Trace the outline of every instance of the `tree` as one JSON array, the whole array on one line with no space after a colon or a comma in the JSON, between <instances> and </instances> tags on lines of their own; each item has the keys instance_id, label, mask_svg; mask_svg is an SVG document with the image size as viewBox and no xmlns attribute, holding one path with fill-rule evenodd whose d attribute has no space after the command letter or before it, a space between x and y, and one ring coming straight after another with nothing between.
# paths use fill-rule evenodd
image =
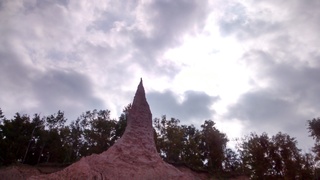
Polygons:
<instances>
[{"instance_id":1,"label":"tree","mask_svg":"<svg viewBox=\"0 0 320 180\"><path fill-rule=\"evenodd\" d=\"M276 155L278 162L274 164L274 169L275 169L278 176L282 175L286 179L297 179L298 177L298 171L297 171L300 167L300 149L297 148L297 141L293 138L286 134L279 132L279 133L272 137L271 142L272 140L273 150L272 154L273 153L271 157L274 163L275 161L273 157Z\"/></svg>"},{"instance_id":2,"label":"tree","mask_svg":"<svg viewBox=\"0 0 320 180\"><path fill-rule=\"evenodd\" d=\"M255 133L251 133L250 135L245 137L242 141L242 144L239 145L239 150L240 154L244 167L244 171L245 173L250 175L252 179L261 179L265 178L271 174L273 174L272 169L273 171L273 166L272 162L270 158L270 147L272 147L272 144L267 134L265 133L259 136ZM275 161L277 162L281 162L281 158L279 156L279 161Z\"/></svg>"},{"instance_id":3,"label":"tree","mask_svg":"<svg viewBox=\"0 0 320 180\"><path fill-rule=\"evenodd\" d=\"M6 144L5 139L6 137L4 133L4 124L3 126L5 119L5 117L1 108L0 109L0 147L5 147ZM5 158L4 160L5 156L5 152L6 154L5 149L7 148L0 148L0 166L4 164Z\"/></svg>"},{"instance_id":4,"label":"tree","mask_svg":"<svg viewBox=\"0 0 320 180\"><path fill-rule=\"evenodd\" d=\"M73 135L71 130L71 126L66 126L60 129L60 136L62 143L62 147L60 147L64 150L61 152L63 152L62 156L63 158L63 164L69 164L77 160L78 159L76 155L75 156L73 147L74 145L73 143L78 141L73 139ZM75 143L77 145L79 144Z\"/></svg>"},{"instance_id":5,"label":"tree","mask_svg":"<svg viewBox=\"0 0 320 180\"><path fill-rule=\"evenodd\" d=\"M64 146L63 147L64 142L62 141L63 137L61 132L65 125L64 125L67 120L64 115L63 111L58 110L58 112L52 115L45 117L44 118L47 129L44 129L41 134L39 143L41 143L41 151L38 159L38 163L42 162L63 163L65 158L66 150Z\"/></svg>"},{"instance_id":6,"label":"tree","mask_svg":"<svg viewBox=\"0 0 320 180\"><path fill-rule=\"evenodd\" d=\"M312 163L310 160L310 156L304 155L306 156L301 155L300 151L297 147L297 141L293 138L286 134L280 132L270 138L267 136L266 132L259 136L254 133L252 133L244 139L240 145L239 152L245 168L245 172L251 175L251 179L264 179L268 178L285 179L301 179L301 177L308 177L307 173L310 173L311 169L310 168Z\"/></svg>"},{"instance_id":7,"label":"tree","mask_svg":"<svg viewBox=\"0 0 320 180\"><path fill-rule=\"evenodd\" d=\"M244 174L243 173L242 168L242 162L239 156L236 152L229 148L228 147L225 151L225 158L223 162L223 170L226 175L232 177L233 177Z\"/></svg>"},{"instance_id":8,"label":"tree","mask_svg":"<svg viewBox=\"0 0 320 180\"><path fill-rule=\"evenodd\" d=\"M200 146L202 154L202 162L206 162L205 166L208 171L213 174L217 174L218 175L223 173L223 162L225 158L226 142L227 144L228 140L226 134L222 133L217 129L214 127L215 123L211 120L206 120L203 125L201 125L202 130L201 131L202 137L200 142Z\"/></svg>"},{"instance_id":9,"label":"tree","mask_svg":"<svg viewBox=\"0 0 320 180\"><path fill-rule=\"evenodd\" d=\"M166 161L170 163L174 163L177 164L182 163L182 154L184 142L184 133L182 128L178 125L180 121L178 119L172 118L170 120L166 120L166 116L164 115L161 120L157 118L154 119L154 121L155 127L159 134L156 143L157 143L158 151L160 152L160 156Z\"/></svg>"},{"instance_id":10,"label":"tree","mask_svg":"<svg viewBox=\"0 0 320 180\"><path fill-rule=\"evenodd\" d=\"M129 110L131 109L132 105L131 103L127 105L123 110L122 114L120 116L115 128L115 136L113 137L113 141L115 142L120 138L121 138L125 130L127 125L127 121Z\"/></svg>"},{"instance_id":11,"label":"tree","mask_svg":"<svg viewBox=\"0 0 320 180\"><path fill-rule=\"evenodd\" d=\"M64 112L59 110L58 110L57 114L54 114L46 117L46 125L49 129L50 130L56 129L57 130L58 130L65 126L64 125L67 120L64 115Z\"/></svg>"},{"instance_id":12,"label":"tree","mask_svg":"<svg viewBox=\"0 0 320 180\"><path fill-rule=\"evenodd\" d=\"M203 169L203 163L201 159L201 153L199 147L199 143L201 139L200 131L196 129L193 125L188 126L184 125L179 125L180 121L174 118L167 120L165 114L161 119L157 118L154 119L154 126L156 134L156 138L155 140L157 149L160 155L166 162L177 165L184 165L196 170L200 170Z\"/></svg>"},{"instance_id":13,"label":"tree","mask_svg":"<svg viewBox=\"0 0 320 180\"><path fill-rule=\"evenodd\" d=\"M29 142L23 159L22 162L27 164L31 164L33 165L39 163L43 148L41 147L43 136L45 129L44 130L45 126L44 124L45 122L44 118L41 118L39 114L34 114L34 115L31 122L32 133L31 133Z\"/></svg>"},{"instance_id":14,"label":"tree","mask_svg":"<svg viewBox=\"0 0 320 180\"><path fill-rule=\"evenodd\" d=\"M298 177L299 175L299 179L312 179L317 178L315 179L319 178L315 176L314 168L315 164L314 157L311 153L306 153L302 155L300 159L300 168L298 172L299 172Z\"/></svg>"},{"instance_id":15,"label":"tree","mask_svg":"<svg viewBox=\"0 0 320 180\"><path fill-rule=\"evenodd\" d=\"M71 163L77 160L83 156L89 155L93 153L100 153L106 150L122 135L125 128L126 119L122 120L120 123L110 119L110 111L106 110L96 110L84 112L76 121L72 121L69 126L65 126L66 119L63 111L59 111L55 114L42 118L36 113L32 119L27 115L21 115L18 113L10 120L5 119L1 109L0 110L0 165L7 165L14 162L20 162L34 165L40 163L46 162L59 163ZM128 111L130 107L129 105L125 110Z\"/></svg>"},{"instance_id":16,"label":"tree","mask_svg":"<svg viewBox=\"0 0 320 180\"><path fill-rule=\"evenodd\" d=\"M193 125L188 126L186 125L179 125L180 121L174 118L167 120L165 115L161 119L157 118L154 119L154 127L156 131L157 135L156 142L157 149L161 157L166 161L172 164L182 164L196 170L206 170L213 174L223 174L223 163L225 163L225 156L226 144L228 140L225 134L220 132L219 130L214 127L215 123L210 120L205 121L202 127L201 131L197 130Z\"/></svg>"},{"instance_id":17,"label":"tree","mask_svg":"<svg viewBox=\"0 0 320 180\"><path fill-rule=\"evenodd\" d=\"M4 119L2 119L2 123L0 127L1 128L0 133L1 131L1 156L3 160L2 164L6 165L15 162L22 162L25 156L25 152L27 151L28 145L32 139L32 133L33 129L29 116L25 115L21 115L17 112L16 114L12 120Z\"/></svg>"},{"instance_id":18,"label":"tree","mask_svg":"<svg viewBox=\"0 0 320 180\"><path fill-rule=\"evenodd\" d=\"M185 137L186 142L185 143L183 156L183 162L189 167L195 170L204 170L204 165L202 160L201 159L201 154L200 144L202 136L200 131L193 126L194 125L188 125L190 126L183 125L182 128L184 129Z\"/></svg>"},{"instance_id":19,"label":"tree","mask_svg":"<svg viewBox=\"0 0 320 180\"><path fill-rule=\"evenodd\" d=\"M77 118L77 120L71 122L70 126L69 130L70 128L69 136L65 139L67 140L66 144L70 147L68 150L68 154L67 159L71 162L75 161L81 158L82 157L81 150L82 149L83 149L84 144L83 131L82 127L80 123L80 118Z\"/></svg>"},{"instance_id":20,"label":"tree","mask_svg":"<svg viewBox=\"0 0 320 180\"><path fill-rule=\"evenodd\" d=\"M0 109L0 124L2 124L2 122L5 118L5 117L1 108Z\"/></svg>"},{"instance_id":21,"label":"tree","mask_svg":"<svg viewBox=\"0 0 320 180\"><path fill-rule=\"evenodd\" d=\"M100 153L107 150L110 147L114 144L114 138L116 131L115 126L116 128L117 121L111 119L110 116L110 111L108 110L101 110L99 111L95 109L91 112L92 111L88 111L80 116L80 123L82 126L83 135L84 141L84 145L81 151L82 156L86 156L91 154L94 153Z\"/></svg>"},{"instance_id":22,"label":"tree","mask_svg":"<svg viewBox=\"0 0 320 180\"><path fill-rule=\"evenodd\" d=\"M316 153L316 160L320 160L320 118L315 118L311 120L306 121L308 122L308 128L310 135L315 141L314 147L313 148L313 152Z\"/></svg>"}]
</instances>

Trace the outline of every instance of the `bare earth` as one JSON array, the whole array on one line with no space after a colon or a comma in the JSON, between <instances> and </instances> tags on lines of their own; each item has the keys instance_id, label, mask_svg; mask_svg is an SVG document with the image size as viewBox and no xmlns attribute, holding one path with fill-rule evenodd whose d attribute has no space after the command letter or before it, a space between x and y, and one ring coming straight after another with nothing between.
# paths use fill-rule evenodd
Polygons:
<instances>
[{"instance_id":1,"label":"bare earth","mask_svg":"<svg viewBox=\"0 0 320 180\"><path fill-rule=\"evenodd\" d=\"M0 170L0 179L12 179L16 180L33 179L31 180L50 179L54 180L59 179L86 179L121 180L126 179L135 180L171 180L194 180L209 179L208 174L194 172L186 167L176 167L163 161L157 152L153 136L152 115L145 96L145 92L141 81L135 95L133 102L132 107L129 111L127 125L124 135L111 147L106 151L100 154L95 154L82 158L77 162L61 170L56 172L53 172L56 170L51 169L53 173L45 174L50 172L50 169L45 172L44 169L35 168L28 166L14 166L6 168Z\"/></svg>"}]
</instances>

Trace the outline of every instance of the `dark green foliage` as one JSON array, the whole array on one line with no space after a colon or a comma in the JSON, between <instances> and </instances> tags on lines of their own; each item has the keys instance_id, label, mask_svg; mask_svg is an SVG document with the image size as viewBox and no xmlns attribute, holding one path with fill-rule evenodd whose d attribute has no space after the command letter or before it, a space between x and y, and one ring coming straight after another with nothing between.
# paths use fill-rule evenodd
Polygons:
<instances>
[{"instance_id":1,"label":"dark green foliage","mask_svg":"<svg viewBox=\"0 0 320 180\"><path fill-rule=\"evenodd\" d=\"M2 109L0 107L0 121L1 119L0 124L2 124L2 122L4 119L4 115Z\"/></svg>"},{"instance_id":2,"label":"dark green foliage","mask_svg":"<svg viewBox=\"0 0 320 180\"><path fill-rule=\"evenodd\" d=\"M0 113L0 146L0 165L7 165L12 163L19 162L33 165L41 163L57 163L70 164L85 156L95 153L101 153L110 147L116 140L120 138L118 134L122 135L125 128L126 120L125 118L120 121L110 120L110 111L106 110L94 110L85 112L76 120L71 122L70 126L64 126L67 120L64 116L64 112L59 111L55 114L42 118L36 113L32 119L29 116L25 115L16 114L13 119L9 120L4 118L1 110Z\"/></svg>"},{"instance_id":3,"label":"dark green foliage","mask_svg":"<svg viewBox=\"0 0 320 180\"><path fill-rule=\"evenodd\" d=\"M83 146L81 150L81 156L86 156L95 153L100 153L106 150L111 146L113 145L116 131L115 128L117 121L113 120L110 119L110 111L106 110L102 110L98 111L96 110L91 111L88 111L80 116L80 120L81 128L83 132L83 138L84 142Z\"/></svg>"},{"instance_id":4,"label":"dark green foliage","mask_svg":"<svg viewBox=\"0 0 320 180\"><path fill-rule=\"evenodd\" d=\"M251 133L250 136L247 136L240 145L240 156L242 160L244 167L245 172L250 175L254 178L259 177L263 177L266 172L272 167L271 163L269 160L268 147L269 149L269 139L268 135L264 133L260 136L254 133Z\"/></svg>"},{"instance_id":5,"label":"dark green foliage","mask_svg":"<svg viewBox=\"0 0 320 180\"><path fill-rule=\"evenodd\" d=\"M286 134L280 133L270 137L265 133L259 135L252 133L244 138L240 141L236 150L231 149L226 146L228 141L227 136L216 128L214 122L210 120L206 120L199 129L192 125L180 125L180 120L173 118L167 120L165 115L161 119L155 118L153 123L155 132L154 135L157 149L161 157L169 163L177 165L183 165L195 170L207 171L216 178L221 179L233 177L241 175L247 175L254 179L313 179L318 177L320 173L320 169L314 168L316 160L320 158L320 120L319 118L308 121L310 135L316 140L314 150L316 157L309 153L302 154L297 147L297 141L293 138ZM128 114L132 104L128 104L124 109L118 121L111 119L109 110L100 110L86 111L68 125L63 111L59 111L55 114L42 117L35 113L33 117L16 113L12 119L7 119L0 108L0 166L18 162L34 165L41 163L47 163L70 164L80 159L81 157L103 152L113 145L123 134L126 127Z\"/></svg>"},{"instance_id":6,"label":"dark green foliage","mask_svg":"<svg viewBox=\"0 0 320 180\"><path fill-rule=\"evenodd\" d=\"M57 130L61 129L64 125L67 120L64 116L64 112L63 112L59 110L57 113L58 114L51 115L46 117L46 125L49 129L50 130L56 129Z\"/></svg>"},{"instance_id":7,"label":"dark green foliage","mask_svg":"<svg viewBox=\"0 0 320 180\"><path fill-rule=\"evenodd\" d=\"M166 119L166 116L162 116L162 119L154 118L154 126L157 133L156 145L161 157L166 161L173 164L185 165L193 169L198 170L206 170L212 173L216 173L218 172L222 174L223 170L222 166L225 159L224 153L226 146L227 139L225 134L219 132L214 126L214 122L210 120L206 121L202 126L202 130L200 131L193 126L179 125L180 121L178 119L172 118L169 120Z\"/></svg>"},{"instance_id":8,"label":"dark green foliage","mask_svg":"<svg viewBox=\"0 0 320 180\"><path fill-rule=\"evenodd\" d=\"M250 175L252 179L305 179L301 177L307 177L312 176L312 170L313 162L309 153L304 155L300 153L300 149L297 148L297 141L293 138L286 134L280 132L269 139L268 135L265 133L259 136L253 132L248 136L241 142L239 150L240 154L243 164L244 172Z\"/></svg>"},{"instance_id":9,"label":"dark green foliage","mask_svg":"<svg viewBox=\"0 0 320 180\"><path fill-rule=\"evenodd\" d=\"M20 162L22 162L24 158L25 153L29 144L29 142L32 143L32 133L34 128L30 121L30 117L26 115L22 115L22 116L18 113L16 113L16 114L12 120L3 119L1 127L1 155L3 160L2 163L4 165L19 161Z\"/></svg>"},{"instance_id":10,"label":"dark green foliage","mask_svg":"<svg viewBox=\"0 0 320 180\"><path fill-rule=\"evenodd\" d=\"M0 132L1 156L0 160L1 164L5 165L10 164L15 162L19 162L33 164L37 162L39 151L38 153L39 146L38 146L41 135L41 129L43 129L43 121L38 114L35 114L31 121L30 117L27 115L21 115L17 112L13 119L9 120L3 117L0 127Z\"/></svg>"},{"instance_id":11,"label":"dark green foliage","mask_svg":"<svg viewBox=\"0 0 320 180\"><path fill-rule=\"evenodd\" d=\"M82 155L80 154L80 150L81 150L84 143L83 140L83 131L80 124L80 120L79 117L76 121L72 121L70 125L69 132L68 130L69 135L68 135L66 144L69 146L67 153L68 155L66 159L67 162L73 162L79 159Z\"/></svg>"},{"instance_id":12,"label":"dark green foliage","mask_svg":"<svg viewBox=\"0 0 320 180\"><path fill-rule=\"evenodd\" d=\"M310 133L313 138L319 141L320 139L320 118L315 118L311 120L308 120L308 129Z\"/></svg>"},{"instance_id":13,"label":"dark green foliage","mask_svg":"<svg viewBox=\"0 0 320 180\"><path fill-rule=\"evenodd\" d=\"M184 162L190 167L197 170L203 170L203 163L201 159L201 150L199 144L199 143L201 140L201 132L194 127L193 125L187 126L183 125L185 126L181 126L185 129L186 141L186 145L184 149Z\"/></svg>"},{"instance_id":14,"label":"dark green foliage","mask_svg":"<svg viewBox=\"0 0 320 180\"><path fill-rule=\"evenodd\" d=\"M154 122L156 128L156 132L159 132L157 142L158 150L160 153L161 157L167 161L167 162L176 163L183 163L183 151L185 143L184 135L184 131L182 127L178 126L179 120L172 118L170 119L172 120L166 120L166 116L163 116L161 120L156 118Z\"/></svg>"},{"instance_id":15,"label":"dark green foliage","mask_svg":"<svg viewBox=\"0 0 320 180\"><path fill-rule=\"evenodd\" d=\"M315 118L311 120L306 121L308 122L308 128L311 138L312 136L315 141L315 143L313 149L313 150L316 154L316 160L320 160L320 118Z\"/></svg>"},{"instance_id":16,"label":"dark green foliage","mask_svg":"<svg viewBox=\"0 0 320 180\"><path fill-rule=\"evenodd\" d=\"M202 157L202 161L207 162L205 166L208 171L213 174L222 174L223 172L223 162L225 158L226 142L227 144L228 140L225 134L220 132L219 130L214 127L215 123L214 122L210 120L206 120L203 125L201 125L202 130L201 131L201 137L200 146Z\"/></svg>"},{"instance_id":17,"label":"dark green foliage","mask_svg":"<svg viewBox=\"0 0 320 180\"><path fill-rule=\"evenodd\" d=\"M1 108L0 109L0 147L5 147L8 145L5 142L5 136L3 130L4 132L4 128L3 124L5 119L5 117ZM5 158L6 148L0 148L0 166L4 164L5 160Z\"/></svg>"},{"instance_id":18,"label":"dark green foliage","mask_svg":"<svg viewBox=\"0 0 320 180\"><path fill-rule=\"evenodd\" d=\"M162 116L161 120L157 118L154 119L154 125L156 132L156 145L161 157L166 161L173 164L182 165L186 165L194 169L198 169L198 170L203 168L203 164L200 157L199 145L200 137L200 132L193 126L186 126L184 125L180 126L179 123L180 121L178 119L172 118L169 120L166 119L166 116Z\"/></svg>"},{"instance_id":19,"label":"dark green foliage","mask_svg":"<svg viewBox=\"0 0 320 180\"><path fill-rule=\"evenodd\" d=\"M224 153L225 158L223 162L223 166L224 174L227 176L232 177L236 177L236 176L244 174L242 170L242 162L239 156L236 152L229 148L227 148Z\"/></svg>"},{"instance_id":20,"label":"dark green foliage","mask_svg":"<svg viewBox=\"0 0 320 180\"><path fill-rule=\"evenodd\" d=\"M315 154L315 160L318 161L316 168L315 166L315 171L314 173L316 177L316 178L320 178L320 168L319 164L320 156L320 118L318 117L307 121L308 125L308 129L311 137L315 140L315 143L312 149L312 150ZM307 158L305 159L310 159L308 158Z\"/></svg>"},{"instance_id":21,"label":"dark green foliage","mask_svg":"<svg viewBox=\"0 0 320 180\"><path fill-rule=\"evenodd\" d=\"M64 112L63 112L59 110L57 113L46 117L46 123L45 123L48 128L48 130L44 130L42 135L41 142L40 141L41 145L40 157L38 163L43 162L48 162L63 163L65 158L65 151L64 153L65 148L63 138L63 136L67 136L61 132L64 128L64 125L67 120L64 116Z\"/></svg>"},{"instance_id":22,"label":"dark green foliage","mask_svg":"<svg viewBox=\"0 0 320 180\"><path fill-rule=\"evenodd\" d=\"M113 141L115 141L120 138L123 134L125 130L127 123L127 119L129 111L130 110L132 105L130 104L128 104L123 110L123 112L119 118L119 119L116 125L115 129L116 131L115 130L115 135L113 139Z\"/></svg>"},{"instance_id":23,"label":"dark green foliage","mask_svg":"<svg viewBox=\"0 0 320 180\"><path fill-rule=\"evenodd\" d=\"M312 179L317 178L314 171L317 171L317 169L314 169L315 161L314 162L314 157L313 155L309 153L304 153L300 158L299 176L300 179Z\"/></svg>"},{"instance_id":24,"label":"dark green foliage","mask_svg":"<svg viewBox=\"0 0 320 180\"><path fill-rule=\"evenodd\" d=\"M66 138L66 146L68 156L65 161L68 162L73 162L81 158L81 157L90 155L94 153L97 154L102 152L106 150L114 144L122 135L125 129L126 125L126 116L125 114L129 106L128 105L121 116L120 115L119 121L114 120L110 118L110 110L99 110L88 111L82 114L76 121L72 121L68 129L65 129L66 134L70 134Z\"/></svg>"}]
</instances>

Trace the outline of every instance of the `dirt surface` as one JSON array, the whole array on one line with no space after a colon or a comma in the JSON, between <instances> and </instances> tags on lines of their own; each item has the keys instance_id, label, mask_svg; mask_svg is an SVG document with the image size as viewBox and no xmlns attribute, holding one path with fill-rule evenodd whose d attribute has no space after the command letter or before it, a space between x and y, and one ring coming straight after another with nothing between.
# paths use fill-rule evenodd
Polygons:
<instances>
[{"instance_id":1,"label":"dirt surface","mask_svg":"<svg viewBox=\"0 0 320 180\"><path fill-rule=\"evenodd\" d=\"M54 165L49 165L31 166L27 165L17 164L18 165L13 165L8 167L4 167L0 168L0 180L26 180L32 176L35 176L44 175L56 172L64 169L65 168ZM184 166L175 166L178 170L190 176L194 176L199 178L200 179L209 179L214 180L214 178L210 178L210 174L203 172L199 172L193 171L188 168ZM248 180L250 179L246 176L239 176L237 177L231 178L228 180Z\"/></svg>"},{"instance_id":2,"label":"dirt surface","mask_svg":"<svg viewBox=\"0 0 320 180\"><path fill-rule=\"evenodd\" d=\"M38 169L31 166L25 165L12 165L14 166L5 167L1 168L0 171L0 179L3 180L24 180L30 177L31 176L36 175L40 175L41 173Z\"/></svg>"},{"instance_id":3,"label":"dirt surface","mask_svg":"<svg viewBox=\"0 0 320 180\"><path fill-rule=\"evenodd\" d=\"M56 172L64 169L67 166L58 165L46 164L42 164L38 166L33 166L21 164L16 164L6 167L1 167L0 170L0 180L23 180L27 179L32 176L35 176L44 174L48 174Z\"/></svg>"}]
</instances>

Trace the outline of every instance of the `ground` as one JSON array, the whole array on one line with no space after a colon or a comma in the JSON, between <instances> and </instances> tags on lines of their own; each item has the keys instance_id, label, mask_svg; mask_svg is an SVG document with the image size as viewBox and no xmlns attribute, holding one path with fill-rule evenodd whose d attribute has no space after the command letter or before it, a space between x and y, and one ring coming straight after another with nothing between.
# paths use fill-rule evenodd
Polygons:
<instances>
[{"instance_id":1,"label":"ground","mask_svg":"<svg viewBox=\"0 0 320 180\"><path fill-rule=\"evenodd\" d=\"M64 167L59 166L50 164L45 164L38 166L33 166L20 164L17 164L6 167L4 167L0 168L0 180L24 180L34 175L47 174L55 172L63 169Z\"/></svg>"},{"instance_id":2,"label":"ground","mask_svg":"<svg viewBox=\"0 0 320 180\"><path fill-rule=\"evenodd\" d=\"M37 166L32 166L20 164L16 164L14 165L0 168L0 180L25 180L34 175L47 174L53 173L63 169L64 167L59 165L51 164L44 164ZM189 173L199 177L202 179L210 179L208 174L203 172L197 172L193 171L188 168L180 166L176 167L176 168L185 173ZM240 176L235 178L229 179L232 180L248 180L249 178L245 176Z\"/></svg>"}]
</instances>

